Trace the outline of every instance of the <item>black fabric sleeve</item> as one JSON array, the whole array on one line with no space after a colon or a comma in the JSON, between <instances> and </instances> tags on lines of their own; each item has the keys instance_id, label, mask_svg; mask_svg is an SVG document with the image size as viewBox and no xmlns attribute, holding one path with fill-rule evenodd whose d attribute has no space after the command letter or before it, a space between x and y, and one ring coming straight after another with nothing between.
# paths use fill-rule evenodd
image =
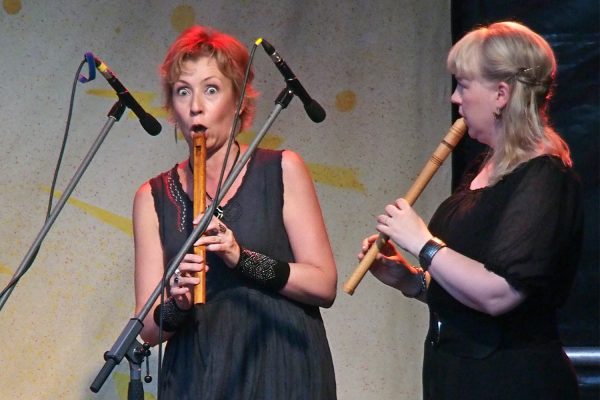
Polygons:
<instances>
[{"instance_id":1,"label":"black fabric sleeve","mask_svg":"<svg viewBox=\"0 0 600 400\"><path fill-rule=\"evenodd\" d=\"M531 295L554 296L556 301L562 302L567 294L573 279L579 255L582 225L580 185L572 171L561 164L559 160L549 157L545 157L526 168L523 178L517 183L513 194L504 210L497 228L492 237L490 257L491 263L486 263L486 268L503 277L515 288Z\"/></svg>"}]
</instances>

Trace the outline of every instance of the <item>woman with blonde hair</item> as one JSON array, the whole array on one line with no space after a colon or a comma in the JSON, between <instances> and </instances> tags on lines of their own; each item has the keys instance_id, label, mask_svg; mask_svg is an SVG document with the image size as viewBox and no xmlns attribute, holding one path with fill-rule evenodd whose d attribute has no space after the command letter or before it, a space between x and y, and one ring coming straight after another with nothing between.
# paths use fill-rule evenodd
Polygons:
<instances>
[{"instance_id":1,"label":"woman with blonde hair","mask_svg":"<svg viewBox=\"0 0 600 400\"><path fill-rule=\"evenodd\" d=\"M566 300L575 275L582 240L582 210L580 184L572 168L568 146L552 128L547 114L556 72L556 63L552 49L543 38L525 26L515 22L500 22L468 32L449 52L447 66L458 82L451 99L466 122L469 136L488 146L489 150L480 169L463 177L463 183L439 207L427 226L403 198L387 206L377 220L377 230L391 238L371 268L371 272L384 283L398 289L405 295L426 302L429 308L430 324L424 347L423 380L424 399L528 399L576 399L578 395L577 381L571 364L563 351L557 328L556 311ZM402 248L419 258L420 267L411 266L394 246ZM361 259L376 236L363 240Z\"/></svg>"}]
</instances>

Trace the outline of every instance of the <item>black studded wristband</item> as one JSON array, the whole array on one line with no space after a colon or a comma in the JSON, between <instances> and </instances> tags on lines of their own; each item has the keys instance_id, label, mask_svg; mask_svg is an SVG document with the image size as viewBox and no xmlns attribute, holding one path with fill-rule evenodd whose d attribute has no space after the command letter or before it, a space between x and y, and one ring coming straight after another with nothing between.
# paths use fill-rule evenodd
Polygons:
<instances>
[{"instance_id":1,"label":"black studded wristband","mask_svg":"<svg viewBox=\"0 0 600 400\"><path fill-rule=\"evenodd\" d=\"M418 256L420 265L425 272L430 266L433 258L439 250L447 246L441 239L434 237L427 241L420 251Z\"/></svg>"},{"instance_id":2,"label":"black studded wristband","mask_svg":"<svg viewBox=\"0 0 600 400\"><path fill-rule=\"evenodd\" d=\"M290 268L289 263L277 260L260 253L254 252L247 249L241 248L239 261L234 270L244 277L256 283L265 288L276 292L282 289L287 283L290 273Z\"/></svg>"},{"instance_id":3,"label":"black studded wristband","mask_svg":"<svg viewBox=\"0 0 600 400\"><path fill-rule=\"evenodd\" d=\"M160 326L162 318L162 330L166 332L174 332L186 321L192 310L183 310L178 307L175 300L171 296L165 300L163 304L159 304L155 309L153 314L153 318L157 326Z\"/></svg>"}]
</instances>

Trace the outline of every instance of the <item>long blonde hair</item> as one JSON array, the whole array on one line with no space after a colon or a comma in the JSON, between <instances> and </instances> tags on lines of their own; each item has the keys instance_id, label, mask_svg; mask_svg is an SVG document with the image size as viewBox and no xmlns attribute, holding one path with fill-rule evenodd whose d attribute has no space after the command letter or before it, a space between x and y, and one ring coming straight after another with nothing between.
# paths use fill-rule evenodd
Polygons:
<instances>
[{"instance_id":1,"label":"long blonde hair","mask_svg":"<svg viewBox=\"0 0 600 400\"><path fill-rule=\"evenodd\" d=\"M472 79L481 78L490 82L506 82L510 87L510 97L499 118L500 133L496 148L489 156L493 171L490 177L490 184L495 183L522 163L535 156L542 147L542 153L555 155L560 158L567 167L572 165L569 148L566 143L552 127L548 115L548 103L552 96L557 67L553 51L545 39L522 24L506 21L478 28L468 33L452 47L448 55L447 66L450 73Z\"/></svg>"}]
</instances>

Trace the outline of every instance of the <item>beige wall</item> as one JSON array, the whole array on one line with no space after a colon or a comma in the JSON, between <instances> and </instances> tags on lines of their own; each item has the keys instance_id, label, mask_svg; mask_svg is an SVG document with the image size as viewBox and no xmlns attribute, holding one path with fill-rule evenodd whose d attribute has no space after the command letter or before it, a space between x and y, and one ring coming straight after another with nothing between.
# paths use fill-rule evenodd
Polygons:
<instances>
[{"instance_id":1,"label":"beige wall","mask_svg":"<svg viewBox=\"0 0 600 400\"><path fill-rule=\"evenodd\" d=\"M266 147L293 149L301 154L313 172L338 265L340 290L335 305L323 313L336 368L339 399L420 399L420 363L427 316L425 306L408 300L368 275L352 297L340 288L354 269L360 240L374 231L375 218L385 205L405 192L450 125L450 79L443 66L450 43L449 1L432 0L342 1L189 1L99 1L95 2L4 0L0 12L0 222L0 288L6 286L43 224L51 181L66 122L70 91L77 67L88 50L105 61L145 107L161 120L163 131L158 137L149 137L129 113L116 123L45 240L37 259L0 312L0 398L15 399L125 399L129 374L126 359L117 367L98 395L87 389L104 363L101 355L112 346L133 312L131 209L133 194L141 183L185 157L185 144L177 143L161 109L157 68L169 43L191 22L210 25L235 35L250 47L258 36L271 41L309 91L327 109L328 117L321 125L310 122L297 98L284 110L263 142ZM62 192L100 131L115 97L112 88L100 77L86 85L78 84L71 130L57 187ZM259 130L284 82L264 52L259 50L255 59L256 82L262 97L253 129ZM415 206L428 219L437 203L449 192L450 176L448 164L441 169ZM155 398L155 382L145 386L148 398ZM150 366L155 376L157 349L153 350Z\"/></svg>"}]
</instances>

